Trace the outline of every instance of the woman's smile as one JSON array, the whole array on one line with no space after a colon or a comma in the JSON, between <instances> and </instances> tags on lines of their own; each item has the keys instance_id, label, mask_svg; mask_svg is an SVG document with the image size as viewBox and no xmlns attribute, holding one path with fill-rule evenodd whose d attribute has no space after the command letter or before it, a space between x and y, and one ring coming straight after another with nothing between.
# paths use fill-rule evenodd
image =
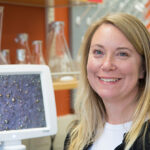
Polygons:
<instances>
[{"instance_id":1,"label":"woman's smile","mask_svg":"<svg viewBox=\"0 0 150 150\"><path fill-rule=\"evenodd\" d=\"M120 79L121 81L121 78L111 77L98 77L99 80L107 83L114 83L119 81Z\"/></svg>"}]
</instances>

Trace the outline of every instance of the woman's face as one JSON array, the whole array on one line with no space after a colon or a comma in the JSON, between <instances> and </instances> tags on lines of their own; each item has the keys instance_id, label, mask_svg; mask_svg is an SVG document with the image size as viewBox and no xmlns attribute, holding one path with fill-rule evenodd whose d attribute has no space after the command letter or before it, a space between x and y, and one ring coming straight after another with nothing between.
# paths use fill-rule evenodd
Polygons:
<instances>
[{"instance_id":1,"label":"woman's face","mask_svg":"<svg viewBox=\"0 0 150 150\"><path fill-rule=\"evenodd\" d=\"M144 76L144 72L142 68L142 60L141 56L140 56L132 45L122 33L121 31L114 26L110 24L102 24L96 31L93 36L91 43L90 48L87 65L87 75L90 85L103 100L109 100L114 101L121 100L134 99L136 96L138 92L138 80Z\"/></svg>"}]
</instances>

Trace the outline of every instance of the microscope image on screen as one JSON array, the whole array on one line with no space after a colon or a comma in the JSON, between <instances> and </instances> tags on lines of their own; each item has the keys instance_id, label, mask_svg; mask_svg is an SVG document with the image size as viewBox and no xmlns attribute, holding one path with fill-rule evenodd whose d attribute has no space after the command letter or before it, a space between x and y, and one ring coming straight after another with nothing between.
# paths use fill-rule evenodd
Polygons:
<instances>
[{"instance_id":1,"label":"microscope image on screen","mask_svg":"<svg viewBox=\"0 0 150 150\"><path fill-rule=\"evenodd\" d=\"M18 74L12 75L14 74L8 75L10 74L4 75L0 75L0 131L7 130L30 129L28 128L41 128L46 126L45 114L44 107L42 91L40 76L40 74L36 73L38 74Z\"/></svg>"}]
</instances>

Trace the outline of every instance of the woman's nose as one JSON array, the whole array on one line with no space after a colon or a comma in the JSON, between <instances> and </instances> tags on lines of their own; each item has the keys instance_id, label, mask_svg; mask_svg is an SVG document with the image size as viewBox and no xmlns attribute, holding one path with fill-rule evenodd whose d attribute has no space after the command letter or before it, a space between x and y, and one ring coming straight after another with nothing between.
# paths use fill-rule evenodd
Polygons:
<instances>
[{"instance_id":1,"label":"woman's nose","mask_svg":"<svg viewBox=\"0 0 150 150\"><path fill-rule=\"evenodd\" d=\"M101 68L103 71L114 71L116 68L115 61L113 57L111 56L105 56L102 63Z\"/></svg>"}]
</instances>

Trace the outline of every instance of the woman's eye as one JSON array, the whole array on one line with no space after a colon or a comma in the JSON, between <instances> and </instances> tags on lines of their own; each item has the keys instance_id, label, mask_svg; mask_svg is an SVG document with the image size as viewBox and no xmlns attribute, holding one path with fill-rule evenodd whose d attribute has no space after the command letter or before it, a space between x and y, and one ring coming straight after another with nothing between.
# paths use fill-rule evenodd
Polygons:
<instances>
[{"instance_id":1,"label":"woman's eye","mask_svg":"<svg viewBox=\"0 0 150 150\"><path fill-rule=\"evenodd\" d=\"M129 56L128 53L124 52L120 52L119 55L120 56Z\"/></svg>"},{"instance_id":2,"label":"woman's eye","mask_svg":"<svg viewBox=\"0 0 150 150\"><path fill-rule=\"evenodd\" d=\"M103 55L103 52L100 50L94 50L94 54L97 55Z\"/></svg>"}]
</instances>

